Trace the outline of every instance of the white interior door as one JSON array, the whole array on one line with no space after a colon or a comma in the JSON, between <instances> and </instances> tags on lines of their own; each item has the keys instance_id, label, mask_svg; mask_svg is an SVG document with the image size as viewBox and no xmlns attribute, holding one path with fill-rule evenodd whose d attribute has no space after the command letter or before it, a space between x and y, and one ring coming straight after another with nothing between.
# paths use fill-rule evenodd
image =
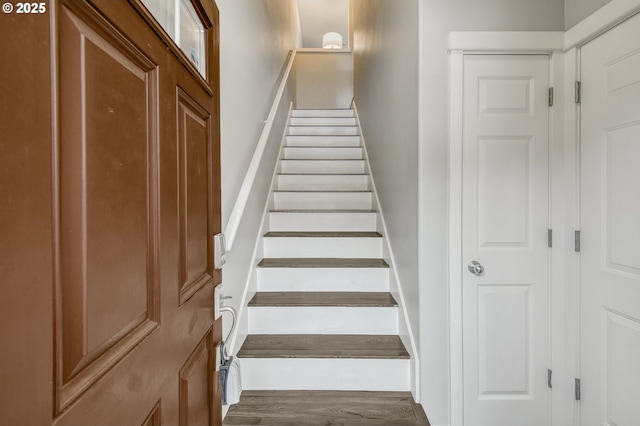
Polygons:
<instances>
[{"instance_id":1,"label":"white interior door","mask_svg":"<svg viewBox=\"0 0 640 426\"><path fill-rule=\"evenodd\" d=\"M464 62L463 172L463 335L464 425L469 426L542 426L548 423L548 393L547 380L549 344L548 319L548 277L549 263L548 234L548 115L549 57L542 55L466 55ZM467 270L467 264L474 260L483 266L484 272L475 274Z\"/></svg>"},{"instance_id":2,"label":"white interior door","mask_svg":"<svg viewBox=\"0 0 640 426\"><path fill-rule=\"evenodd\" d=\"M640 426L640 315L640 14L604 34L583 47L581 75L583 90L581 128L581 335L582 425Z\"/></svg>"}]
</instances>

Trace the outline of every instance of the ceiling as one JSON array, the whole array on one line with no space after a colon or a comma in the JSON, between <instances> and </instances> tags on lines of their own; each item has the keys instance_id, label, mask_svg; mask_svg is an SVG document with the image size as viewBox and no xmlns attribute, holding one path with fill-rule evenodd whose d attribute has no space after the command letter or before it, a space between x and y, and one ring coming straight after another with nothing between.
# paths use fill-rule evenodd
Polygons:
<instances>
[{"instance_id":1,"label":"ceiling","mask_svg":"<svg viewBox=\"0 0 640 426\"><path fill-rule=\"evenodd\" d=\"M322 36L328 32L337 32L341 34L343 38L343 47L348 48L348 22L349 0L298 0L300 17L300 23L304 48L322 48Z\"/></svg>"}]
</instances>

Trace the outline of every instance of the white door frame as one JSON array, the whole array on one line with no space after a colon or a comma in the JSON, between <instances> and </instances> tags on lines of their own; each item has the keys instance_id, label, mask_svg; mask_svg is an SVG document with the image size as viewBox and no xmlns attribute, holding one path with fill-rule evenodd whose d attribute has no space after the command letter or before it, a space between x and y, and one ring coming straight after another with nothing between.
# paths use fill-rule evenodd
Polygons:
<instances>
[{"instance_id":1,"label":"white door frame","mask_svg":"<svg viewBox=\"0 0 640 426\"><path fill-rule=\"evenodd\" d=\"M449 152L449 270L450 356L451 426L463 426L463 357L462 300L462 164L463 129L463 98L464 56L470 54L547 54L550 58L550 71L549 80L556 93L562 93L562 72L564 32L455 32L450 34L450 129ZM555 103L558 107L550 109L549 126L549 152L550 160L556 157L556 147L562 136L562 117L560 104L556 99ZM550 283L554 282L554 268L550 268ZM554 165L552 160L549 170L551 178L554 174ZM550 206L553 205L553 191L550 190ZM556 295L550 292L550 299L554 299ZM553 317L554 311L550 305L550 313Z\"/></svg>"},{"instance_id":2,"label":"white door frame","mask_svg":"<svg viewBox=\"0 0 640 426\"><path fill-rule=\"evenodd\" d=\"M579 377L580 368L579 357L579 302L580 286L579 277L580 259L573 249L573 232L580 229L579 191L580 185L579 151L580 107L574 101L574 83L580 77L580 48L589 41L640 11L640 0L613 0L566 32L451 32L449 45L450 63L449 196L449 349L450 379L450 426L463 426L463 346L462 323L462 172L463 110L463 60L465 54L494 54L499 53L526 54L550 54L550 81L555 93L554 107L550 111L549 161L550 185L550 223L553 230L553 247L551 253L550 290L550 361L553 372L550 413L550 425L574 424L574 412L579 414L579 402L572 401L573 378Z\"/></svg>"}]
</instances>

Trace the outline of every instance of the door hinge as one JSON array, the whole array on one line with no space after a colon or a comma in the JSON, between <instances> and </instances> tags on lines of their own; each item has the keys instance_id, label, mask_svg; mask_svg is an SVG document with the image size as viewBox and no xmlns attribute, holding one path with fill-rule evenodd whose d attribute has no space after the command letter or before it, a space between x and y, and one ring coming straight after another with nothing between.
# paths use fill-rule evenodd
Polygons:
<instances>
[{"instance_id":1,"label":"door hinge","mask_svg":"<svg viewBox=\"0 0 640 426\"><path fill-rule=\"evenodd\" d=\"M574 382L575 392L575 399L576 401L580 401L581 399L581 380L577 378L576 377Z\"/></svg>"},{"instance_id":2,"label":"door hinge","mask_svg":"<svg viewBox=\"0 0 640 426\"><path fill-rule=\"evenodd\" d=\"M575 84L575 102L576 104L580 104L581 102L581 83L580 81L576 81Z\"/></svg>"},{"instance_id":3,"label":"door hinge","mask_svg":"<svg viewBox=\"0 0 640 426\"><path fill-rule=\"evenodd\" d=\"M549 88L548 101L548 106L551 107L553 106L554 102L554 88L552 87Z\"/></svg>"},{"instance_id":4,"label":"door hinge","mask_svg":"<svg viewBox=\"0 0 640 426\"><path fill-rule=\"evenodd\" d=\"M548 369L548 375L547 379L548 383L548 388L552 389L552 370L550 369Z\"/></svg>"},{"instance_id":5,"label":"door hinge","mask_svg":"<svg viewBox=\"0 0 640 426\"><path fill-rule=\"evenodd\" d=\"M553 233L552 229L548 229L548 247L551 248L553 243Z\"/></svg>"},{"instance_id":6,"label":"door hinge","mask_svg":"<svg viewBox=\"0 0 640 426\"><path fill-rule=\"evenodd\" d=\"M574 234L574 251L576 252L580 252L581 250L581 232L580 230L576 230Z\"/></svg>"}]
</instances>

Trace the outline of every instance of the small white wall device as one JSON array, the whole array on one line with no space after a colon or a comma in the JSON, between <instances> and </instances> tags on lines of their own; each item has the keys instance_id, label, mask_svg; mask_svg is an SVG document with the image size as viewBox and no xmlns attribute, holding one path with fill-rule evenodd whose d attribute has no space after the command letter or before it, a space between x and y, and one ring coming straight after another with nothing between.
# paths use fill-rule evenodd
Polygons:
<instances>
[{"instance_id":1,"label":"small white wall device","mask_svg":"<svg viewBox=\"0 0 640 426\"><path fill-rule=\"evenodd\" d=\"M226 243L224 234L221 233L214 235L214 269L221 269L226 262Z\"/></svg>"}]
</instances>

